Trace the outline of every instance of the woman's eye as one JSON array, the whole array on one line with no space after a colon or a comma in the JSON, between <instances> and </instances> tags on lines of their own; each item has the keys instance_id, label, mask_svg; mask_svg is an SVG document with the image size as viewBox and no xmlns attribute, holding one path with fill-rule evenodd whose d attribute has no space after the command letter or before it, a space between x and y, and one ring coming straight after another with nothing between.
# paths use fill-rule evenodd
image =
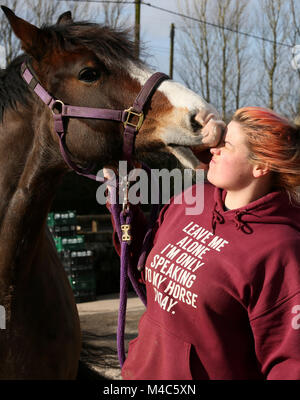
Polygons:
<instances>
[{"instance_id":1,"label":"woman's eye","mask_svg":"<svg viewBox=\"0 0 300 400\"><path fill-rule=\"evenodd\" d=\"M93 82L98 80L100 76L100 74L97 70L90 68L86 68L81 71L80 71L78 79L85 82Z\"/></svg>"}]
</instances>

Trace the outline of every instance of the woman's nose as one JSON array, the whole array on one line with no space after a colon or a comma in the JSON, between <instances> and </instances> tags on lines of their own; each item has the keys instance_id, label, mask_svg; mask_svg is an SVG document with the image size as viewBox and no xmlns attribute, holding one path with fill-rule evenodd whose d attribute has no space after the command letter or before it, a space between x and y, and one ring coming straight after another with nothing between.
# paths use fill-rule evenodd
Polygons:
<instances>
[{"instance_id":1,"label":"woman's nose","mask_svg":"<svg viewBox=\"0 0 300 400\"><path fill-rule=\"evenodd\" d=\"M220 152L220 147L212 147L214 148L210 148L210 151L212 155L219 154Z\"/></svg>"}]
</instances>

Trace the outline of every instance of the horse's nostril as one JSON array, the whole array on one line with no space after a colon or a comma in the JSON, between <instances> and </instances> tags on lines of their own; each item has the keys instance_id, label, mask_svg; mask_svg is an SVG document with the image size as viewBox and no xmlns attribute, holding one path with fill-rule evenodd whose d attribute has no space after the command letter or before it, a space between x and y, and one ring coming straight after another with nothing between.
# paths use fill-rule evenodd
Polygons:
<instances>
[{"instance_id":1,"label":"horse's nostril","mask_svg":"<svg viewBox=\"0 0 300 400\"><path fill-rule=\"evenodd\" d=\"M191 127L194 133L195 132L199 130L202 129L202 126L198 121L197 122L195 118L197 114L195 113L190 116L190 121Z\"/></svg>"}]
</instances>

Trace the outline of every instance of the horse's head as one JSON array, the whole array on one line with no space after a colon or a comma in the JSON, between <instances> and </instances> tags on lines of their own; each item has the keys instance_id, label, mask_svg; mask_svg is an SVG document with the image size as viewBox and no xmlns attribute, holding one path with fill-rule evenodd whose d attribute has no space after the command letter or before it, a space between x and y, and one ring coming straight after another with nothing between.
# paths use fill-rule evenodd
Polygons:
<instances>
[{"instance_id":1,"label":"horse's head","mask_svg":"<svg viewBox=\"0 0 300 400\"><path fill-rule=\"evenodd\" d=\"M129 108L151 73L134 55L134 45L127 38L124 32L118 32L96 24L81 22L73 22L70 12L64 13L53 26L39 28L18 17L6 7L2 7L17 37L21 40L22 46L42 86L57 99L62 100L64 104L69 104L75 106L124 110ZM216 113L214 109L195 93L174 81L166 80L158 88L145 108L145 119L135 142L136 156L144 152L166 151L174 154L182 164L188 167L196 167L198 161L190 147L198 146L205 148L215 146L220 138L217 134L203 136L200 121L204 120L211 112ZM74 160L79 163L90 161L98 161L102 166L121 159L124 127L122 123L104 120L84 118L71 118L65 121L66 137L66 145ZM52 143L56 145L58 140L53 129L52 112L36 97L36 106L37 124L40 128L40 132L47 132Z\"/></svg>"}]
</instances>

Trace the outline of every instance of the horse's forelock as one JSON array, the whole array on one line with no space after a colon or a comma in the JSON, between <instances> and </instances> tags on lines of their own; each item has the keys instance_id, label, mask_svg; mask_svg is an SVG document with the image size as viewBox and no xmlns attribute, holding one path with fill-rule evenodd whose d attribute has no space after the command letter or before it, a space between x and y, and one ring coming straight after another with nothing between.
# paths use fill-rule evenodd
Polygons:
<instances>
[{"instance_id":1,"label":"horse's forelock","mask_svg":"<svg viewBox=\"0 0 300 400\"><path fill-rule=\"evenodd\" d=\"M112 29L106 26L102 26L97 24L85 22L76 22L65 25L56 25L48 27L42 27L42 30L51 37L51 41L50 45L57 49L62 51L75 52L80 48L84 47L91 51L109 68L115 67L120 68L125 68L128 61L139 63L141 62L135 57L134 44L129 38L129 31Z\"/></svg>"}]
</instances>

